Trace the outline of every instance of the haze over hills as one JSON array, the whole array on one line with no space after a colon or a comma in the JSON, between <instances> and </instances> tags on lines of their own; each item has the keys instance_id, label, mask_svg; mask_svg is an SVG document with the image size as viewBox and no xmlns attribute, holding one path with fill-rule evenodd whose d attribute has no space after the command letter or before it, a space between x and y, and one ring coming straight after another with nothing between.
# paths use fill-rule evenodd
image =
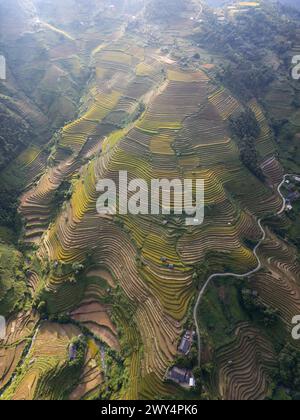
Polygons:
<instances>
[{"instance_id":1,"label":"haze over hills","mask_svg":"<svg viewBox=\"0 0 300 420\"><path fill-rule=\"evenodd\" d=\"M282 4L283 4L294 7L298 9L299 9L300 5L298 0L280 0Z\"/></svg>"},{"instance_id":2,"label":"haze over hills","mask_svg":"<svg viewBox=\"0 0 300 420\"><path fill-rule=\"evenodd\" d=\"M291 77L292 57L300 54L300 26L297 13L271 1L243 2L211 2L175 0L0 0L0 54L6 56L7 78L0 83L0 313L7 321L6 337L0 341L0 400L93 400L139 399L250 400L299 400L299 340L292 339L293 320L300 312L300 182L299 116L300 100L299 82ZM99 196L98 180L112 179L119 188L119 171L127 172L129 181L142 178L149 186L153 179L205 180L205 215L203 225L186 225L186 214L99 214L96 209Z\"/></svg>"}]
</instances>

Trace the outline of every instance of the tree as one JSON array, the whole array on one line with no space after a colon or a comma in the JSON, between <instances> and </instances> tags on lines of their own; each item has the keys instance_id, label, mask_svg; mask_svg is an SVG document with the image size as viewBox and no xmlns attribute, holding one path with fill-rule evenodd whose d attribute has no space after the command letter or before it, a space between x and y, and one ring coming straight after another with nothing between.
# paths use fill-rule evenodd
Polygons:
<instances>
[{"instance_id":1,"label":"tree","mask_svg":"<svg viewBox=\"0 0 300 420\"><path fill-rule=\"evenodd\" d=\"M240 158L241 160L244 164L250 171L251 172L260 179L264 181L264 176L262 171L258 163L258 154L255 147L255 139L252 137L248 137L246 136L242 138L243 139L239 142L240 154Z\"/></svg>"},{"instance_id":2,"label":"tree","mask_svg":"<svg viewBox=\"0 0 300 420\"><path fill-rule=\"evenodd\" d=\"M45 301L41 301L41 303L40 301L37 307L38 312L42 315L45 315L47 312L47 305Z\"/></svg>"},{"instance_id":3,"label":"tree","mask_svg":"<svg viewBox=\"0 0 300 420\"><path fill-rule=\"evenodd\" d=\"M280 368L279 372L281 381L286 385L298 391L300 384L300 352L289 344L287 344L279 355L279 362Z\"/></svg>"},{"instance_id":4,"label":"tree","mask_svg":"<svg viewBox=\"0 0 300 420\"><path fill-rule=\"evenodd\" d=\"M193 374L196 382L196 386L197 390L202 391L203 383L202 372L200 367L195 367L193 370Z\"/></svg>"},{"instance_id":5,"label":"tree","mask_svg":"<svg viewBox=\"0 0 300 420\"><path fill-rule=\"evenodd\" d=\"M230 123L231 129L237 138L241 139L247 137L257 139L260 134L261 130L254 113L250 108L247 108L245 112L241 113L238 117L232 118L230 119Z\"/></svg>"},{"instance_id":6,"label":"tree","mask_svg":"<svg viewBox=\"0 0 300 420\"><path fill-rule=\"evenodd\" d=\"M183 12L186 8L186 0L149 0L146 9L146 16L153 20L166 20L171 19Z\"/></svg>"},{"instance_id":7,"label":"tree","mask_svg":"<svg viewBox=\"0 0 300 420\"><path fill-rule=\"evenodd\" d=\"M85 268L83 264L76 262L77 263L73 263L72 268L72 270L76 273L74 274L79 274L80 272L84 270L84 268Z\"/></svg>"}]
</instances>

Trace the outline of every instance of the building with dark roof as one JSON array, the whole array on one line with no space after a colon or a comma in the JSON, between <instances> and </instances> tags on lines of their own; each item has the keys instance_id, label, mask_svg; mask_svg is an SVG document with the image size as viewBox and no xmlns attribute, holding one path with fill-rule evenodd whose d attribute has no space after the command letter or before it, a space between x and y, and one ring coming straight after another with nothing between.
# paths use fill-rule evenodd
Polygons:
<instances>
[{"instance_id":1,"label":"building with dark roof","mask_svg":"<svg viewBox=\"0 0 300 420\"><path fill-rule=\"evenodd\" d=\"M186 332L182 339L178 349L179 351L180 352L186 355L190 352L192 344L192 334L190 331L186 331Z\"/></svg>"},{"instance_id":2,"label":"building with dark roof","mask_svg":"<svg viewBox=\"0 0 300 420\"><path fill-rule=\"evenodd\" d=\"M298 192L294 192L289 194L288 193L287 201L291 202L291 203L299 199L300 197L300 193Z\"/></svg>"},{"instance_id":3,"label":"building with dark roof","mask_svg":"<svg viewBox=\"0 0 300 420\"><path fill-rule=\"evenodd\" d=\"M169 370L167 375L167 379L171 380L184 387L188 387L190 388L195 386L195 380L193 375L191 371L187 369L180 368L175 366Z\"/></svg>"},{"instance_id":4,"label":"building with dark roof","mask_svg":"<svg viewBox=\"0 0 300 420\"><path fill-rule=\"evenodd\" d=\"M75 344L73 343L71 343L69 347L69 361L72 361L76 359L77 355L77 348Z\"/></svg>"}]
</instances>

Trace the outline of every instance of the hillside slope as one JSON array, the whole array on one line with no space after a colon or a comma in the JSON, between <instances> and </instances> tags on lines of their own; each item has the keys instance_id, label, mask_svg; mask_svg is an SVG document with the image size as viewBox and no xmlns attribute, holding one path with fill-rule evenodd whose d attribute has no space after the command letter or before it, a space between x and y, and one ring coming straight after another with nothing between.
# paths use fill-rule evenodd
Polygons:
<instances>
[{"instance_id":1,"label":"hillside slope","mask_svg":"<svg viewBox=\"0 0 300 420\"><path fill-rule=\"evenodd\" d=\"M19 200L18 213L22 220L22 231L12 235L14 222L3 222L1 234L0 310L8 318L8 335L0 344L1 367L0 386L2 399L212 399L235 400L295 399L299 397L298 369L299 343L291 339L292 318L300 311L299 208L299 185L292 175L284 179L285 173L300 174L299 139L299 86L290 77L290 59L299 49L300 28L295 14L263 1L249 4L235 3L234 7L216 11L198 1L173 3L172 19L167 19L155 0L145 8L143 3L119 1L115 6L106 1L77 2L70 0L63 2L34 0L14 5L20 16L19 31L3 34L9 71L7 81L1 83L0 109L3 114L3 156L1 180L10 182ZM119 171L127 171L129 180L143 178L149 185L152 178L205 180L205 220L201 226L186 226L185 215L99 215L96 209L98 180L109 178L119 184ZM190 388L171 380L173 367L186 370L196 378L196 387ZM183 334L199 329L200 347L193 333L188 354L184 355L178 351ZM196 301L208 278L215 273L221 274L205 290L193 318ZM282 208L286 198L293 204L289 212ZM262 268L257 271L258 257Z\"/></svg>"}]
</instances>

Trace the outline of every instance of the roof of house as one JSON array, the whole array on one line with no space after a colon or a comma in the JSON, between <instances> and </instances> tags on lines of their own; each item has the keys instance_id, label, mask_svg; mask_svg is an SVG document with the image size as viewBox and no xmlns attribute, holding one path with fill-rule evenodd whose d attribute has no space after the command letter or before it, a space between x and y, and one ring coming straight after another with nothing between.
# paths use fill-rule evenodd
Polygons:
<instances>
[{"instance_id":1,"label":"roof of house","mask_svg":"<svg viewBox=\"0 0 300 420\"><path fill-rule=\"evenodd\" d=\"M195 387L196 384L195 379L194 377L190 377L189 382L189 386L191 387Z\"/></svg>"},{"instance_id":2,"label":"roof of house","mask_svg":"<svg viewBox=\"0 0 300 420\"><path fill-rule=\"evenodd\" d=\"M188 379L188 374L187 370L178 368L179 367L174 367L169 371L170 378L181 383L187 382L189 378Z\"/></svg>"},{"instance_id":3,"label":"roof of house","mask_svg":"<svg viewBox=\"0 0 300 420\"><path fill-rule=\"evenodd\" d=\"M188 339L185 337L184 336L181 342L179 347L179 351L185 354L189 351L190 347L190 343Z\"/></svg>"},{"instance_id":4,"label":"roof of house","mask_svg":"<svg viewBox=\"0 0 300 420\"><path fill-rule=\"evenodd\" d=\"M293 201L298 199L299 197L300 199L300 194L297 192L293 192L295 193L290 193L287 198L289 201Z\"/></svg>"},{"instance_id":5,"label":"roof of house","mask_svg":"<svg viewBox=\"0 0 300 420\"><path fill-rule=\"evenodd\" d=\"M75 344L70 344L69 349L69 358L70 360L74 360L76 357L77 353L77 349Z\"/></svg>"}]
</instances>

